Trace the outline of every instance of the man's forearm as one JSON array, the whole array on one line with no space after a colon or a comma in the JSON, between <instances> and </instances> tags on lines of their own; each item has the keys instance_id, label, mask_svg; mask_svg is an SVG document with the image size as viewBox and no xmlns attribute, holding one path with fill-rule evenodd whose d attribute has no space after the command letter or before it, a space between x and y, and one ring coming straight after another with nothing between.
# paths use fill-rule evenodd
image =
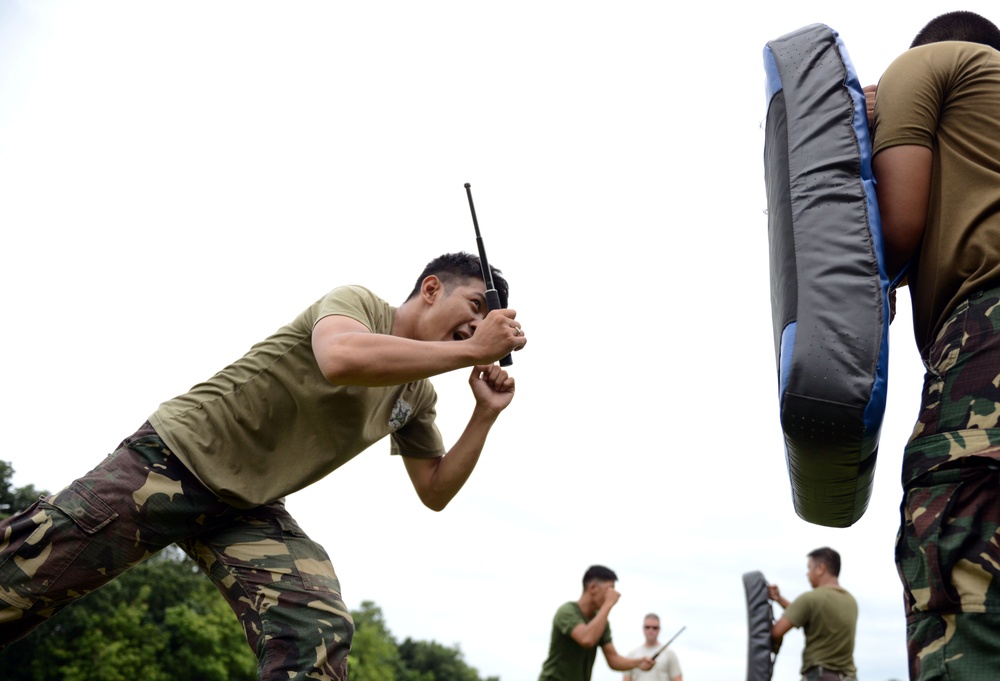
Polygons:
<instances>
[{"instance_id":1,"label":"man's forearm","mask_svg":"<svg viewBox=\"0 0 1000 681\"><path fill-rule=\"evenodd\" d=\"M407 461L407 467L422 502L431 509L438 511L443 509L465 484L477 464L489 432L499 413L477 404L468 424L462 434L445 456L429 461Z\"/></svg>"},{"instance_id":2,"label":"man's forearm","mask_svg":"<svg viewBox=\"0 0 1000 681\"><path fill-rule=\"evenodd\" d=\"M581 638L576 642L584 647L591 648L597 646L607 626L609 612L612 606L605 602L598 610L594 617L588 622L584 626Z\"/></svg>"},{"instance_id":3,"label":"man's forearm","mask_svg":"<svg viewBox=\"0 0 1000 681\"><path fill-rule=\"evenodd\" d=\"M459 438L445 456L439 460L433 475L430 490L433 497L443 508L460 490L471 475L477 464L490 430L500 414L477 404L469 421Z\"/></svg>"},{"instance_id":4,"label":"man's forearm","mask_svg":"<svg viewBox=\"0 0 1000 681\"><path fill-rule=\"evenodd\" d=\"M314 352L320 369L327 380L336 385L356 385L368 387L400 385L480 363L470 341L418 341L390 335L359 332L339 334L317 343L314 334Z\"/></svg>"},{"instance_id":5,"label":"man's forearm","mask_svg":"<svg viewBox=\"0 0 1000 681\"><path fill-rule=\"evenodd\" d=\"M637 668L641 664L642 660L641 658L627 658L616 653L615 655L607 656L607 661L612 670L619 671L628 671Z\"/></svg>"}]
</instances>

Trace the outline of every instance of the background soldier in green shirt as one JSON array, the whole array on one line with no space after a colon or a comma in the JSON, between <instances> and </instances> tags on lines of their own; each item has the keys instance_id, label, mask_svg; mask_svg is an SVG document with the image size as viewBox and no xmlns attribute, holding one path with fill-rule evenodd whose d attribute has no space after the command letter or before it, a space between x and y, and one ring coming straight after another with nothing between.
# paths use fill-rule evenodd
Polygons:
<instances>
[{"instance_id":1,"label":"background soldier in green shirt","mask_svg":"<svg viewBox=\"0 0 1000 681\"><path fill-rule=\"evenodd\" d=\"M618 576L607 567L596 565L589 567L583 578L583 593L577 601L567 602L558 609L554 619L549 654L543 666L539 681L590 681L598 645L600 647L610 667L618 671L626 671L637 667L647 671L653 667L653 661L647 657L637 658L626 658L617 653L612 641L608 615L620 597L620 593L613 588Z\"/></svg>"},{"instance_id":2,"label":"background soldier in green shirt","mask_svg":"<svg viewBox=\"0 0 1000 681\"><path fill-rule=\"evenodd\" d=\"M853 656L858 609L855 599L838 584L841 562L839 553L827 546L808 553L807 578L814 591L802 594L792 602L781 596L778 585L768 586L769 598L782 606L784 613L772 627L772 637L775 652L779 648L784 635L793 627L802 627L806 637L801 670L803 681L855 681L856 673Z\"/></svg>"}]
</instances>

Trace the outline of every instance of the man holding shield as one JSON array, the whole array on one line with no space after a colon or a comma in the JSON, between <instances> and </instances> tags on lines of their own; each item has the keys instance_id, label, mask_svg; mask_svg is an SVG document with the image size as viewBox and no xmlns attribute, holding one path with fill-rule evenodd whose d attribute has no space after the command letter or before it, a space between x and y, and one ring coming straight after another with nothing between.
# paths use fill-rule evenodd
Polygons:
<instances>
[{"instance_id":1,"label":"man holding shield","mask_svg":"<svg viewBox=\"0 0 1000 681\"><path fill-rule=\"evenodd\" d=\"M791 602L782 596L777 585L768 585L768 597L783 607L784 613L772 627L773 650L777 651L785 634L793 627L803 627L806 640L802 655L802 681L857 681L853 655L858 608L854 597L839 585L840 554L827 546L808 553L807 578L813 590L803 594Z\"/></svg>"},{"instance_id":2,"label":"man holding shield","mask_svg":"<svg viewBox=\"0 0 1000 681\"><path fill-rule=\"evenodd\" d=\"M930 21L889 67L877 85L873 117L873 167L890 277L904 268L912 304L914 333L926 370L920 413L903 457L904 498L895 560L904 586L910 679L993 680L1000 668L1000 550L996 538L1000 520L1000 310L1000 31L991 21L971 12L949 12Z\"/></svg>"}]
</instances>

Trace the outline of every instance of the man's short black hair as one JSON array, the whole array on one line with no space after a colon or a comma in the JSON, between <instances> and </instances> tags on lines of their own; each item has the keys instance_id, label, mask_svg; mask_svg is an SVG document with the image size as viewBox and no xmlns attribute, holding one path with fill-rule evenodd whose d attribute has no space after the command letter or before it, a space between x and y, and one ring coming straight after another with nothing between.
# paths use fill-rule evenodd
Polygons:
<instances>
[{"instance_id":1,"label":"man's short black hair","mask_svg":"<svg viewBox=\"0 0 1000 681\"><path fill-rule=\"evenodd\" d=\"M841 558L839 553L831 548L827 547L823 547L814 550L806 556L817 562L823 563L826 567L828 572L834 577L838 577L841 569Z\"/></svg>"},{"instance_id":2,"label":"man's short black hair","mask_svg":"<svg viewBox=\"0 0 1000 681\"><path fill-rule=\"evenodd\" d=\"M583 577L583 587L585 591L589 584L596 581L618 581L617 575L610 569L601 565L593 565L587 569Z\"/></svg>"},{"instance_id":3,"label":"man's short black hair","mask_svg":"<svg viewBox=\"0 0 1000 681\"><path fill-rule=\"evenodd\" d=\"M984 44L1000 51L1000 30L991 22L980 15L967 11L953 11L939 16L931 20L915 37L910 47L915 47L943 41L963 41Z\"/></svg>"},{"instance_id":4,"label":"man's short black hair","mask_svg":"<svg viewBox=\"0 0 1000 681\"><path fill-rule=\"evenodd\" d=\"M470 278L483 281L482 268L479 257L465 252L460 252L442 255L429 262L418 278L414 287L407 300L411 299L418 295L423 281L427 276L436 275L448 291L453 285L460 285ZM502 308L507 308L509 287L500 270L491 265L490 269Z\"/></svg>"}]
</instances>

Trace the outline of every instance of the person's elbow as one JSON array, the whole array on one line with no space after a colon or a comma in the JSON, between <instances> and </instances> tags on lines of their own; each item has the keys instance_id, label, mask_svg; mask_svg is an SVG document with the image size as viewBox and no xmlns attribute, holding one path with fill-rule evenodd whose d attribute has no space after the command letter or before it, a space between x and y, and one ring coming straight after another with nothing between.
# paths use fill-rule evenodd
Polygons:
<instances>
[{"instance_id":1,"label":"person's elbow","mask_svg":"<svg viewBox=\"0 0 1000 681\"><path fill-rule=\"evenodd\" d=\"M771 636L772 642L776 647L780 645L784 635L793 627L792 623L785 617L783 616L773 623L771 630Z\"/></svg>"},{"instance_id":2,"label":"person's elbow","mask_svg":"<svg viewBox=\"0 0 1000 681\"><path fill-rule=\"evenodd\" d=\"M452 497L446 497L443 495L435 493L432 491L425 491L417 490L418 497L425 507L435 512L441 512L446 508Z\"/></svg>"},{"instance_id":3,"label":"person's elbow","mask_svg":"<svg viewBox=\"0 0 1000 681\"><path fill-rule=\"evenodd\" d=\"M771 627L771 649L772 653L777 654L781 648L783 637L790 627L788 625L787 621L782 618Z\"/></svg>"},{"instance_id":4,"label":"person's elbow","mask_svg":"<svg viewBox=\"0 0 1000 681\"><path fill-rule=\"evenodd\" d=\"M596 647L600 639L601 632L596 634L591 634L585 631L573 631L571 634L572 639L580 646L587 649L591 649Z\"/></svg>"},{"instance_id":5,"label":"person's elbow","mask_svg":"<svg viewBox=\"0 0 1000 681\"><path fill-rule=\"evenodd\" d=\"M357 374L357 368L353 366L351 362L343 357L329 353L325 358L316 357L317 365L321 373L327 382L336 386L354 385Z\"/></svg>"},{"instance_id":6,"label":"person's elbow","mask_svg":"<svg viewBox=\"0 0 1000 681\"><path fill-rule=\"evenodd\" d=\"M408 458L404 456L404 462L413 487L418 497L425 507L436 512L442 511L455 495L454 491L441 486L439 479L439 468L443 457L436 457L428 459L420 458Z\"/></svg>"},{"instance_id":7,"label":"person's elbow","mask_svg":"<svg viewBox=\"0 0 1000 681\"><path fill-rule=\"evenodd\" d=\"M359 369L354 353L350 351L342 337L328 335L321 338L314 337L312 346L313 354L317 367L327 382L337 386L348 385L352 384L352 380L357 374Z\"/></svg>"}]
</instances>

